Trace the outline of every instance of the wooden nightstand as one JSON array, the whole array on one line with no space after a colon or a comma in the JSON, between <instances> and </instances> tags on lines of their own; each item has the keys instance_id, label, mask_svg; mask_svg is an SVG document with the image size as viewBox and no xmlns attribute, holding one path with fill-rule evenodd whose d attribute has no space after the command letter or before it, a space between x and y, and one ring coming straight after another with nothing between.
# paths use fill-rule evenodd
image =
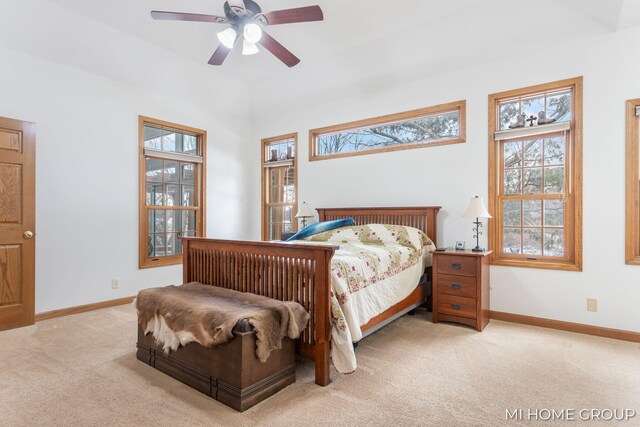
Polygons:
<instances>
[{"instance_id":1,"label":"wooden nightstand","mask_svg":"<svg viewBox=\"0 0 640 427\"><path fill-rule=\"evenodd\" d=\"M439 321L447 321L460 323L474 327L481 332L489 321L489 254L493 251L475 252L468 250L448 250L446 251L433 251L433 307L432 320L435 324Z\"/></svg>"}]
</instances>

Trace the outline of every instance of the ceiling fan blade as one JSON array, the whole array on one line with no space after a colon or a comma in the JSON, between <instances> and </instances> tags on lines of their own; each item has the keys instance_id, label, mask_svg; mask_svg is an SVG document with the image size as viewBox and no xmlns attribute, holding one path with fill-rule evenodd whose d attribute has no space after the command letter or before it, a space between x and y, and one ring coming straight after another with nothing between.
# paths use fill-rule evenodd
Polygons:
<instances>
[{"instance_id":1,"label":"ceiling fan blade","mask_svg":"<svg viewBox=\"0 0 640 427\"><path fill-rule=\"evenodd\" d=\"M244 5L246 9L250 11L255 15L262 13L262 11L260 7L255 1L251 0L243 0Z\"/></svg>"},{"instance_id":2,"label":"ceiling fan blade","mask_svg":"<svg viewBox=\"0 0 640 427\"><path fill-rule=\"evenodd\" d=\"M226 23L227 23L228 19L224 17L214 15L210 15L187 13L178 12L158 11L151 11L151 16L153 19L162 20L188 21L197 22Z\"/></svg>"},{"instance_id":3,"label":"ceiling fan blade","mask_svg":"<svg viewBox=\"0 0 640 427\"><path fill-rule=\"evenodd\" d=\"M259 44L260 44L289 67L292 67L298 64L300 60L281 44L268 34L263 31L261 39L259 40Z\"/></svg>"},{"instance_id":4,"label":"ceiling fan blade","mask_svg":"<svg viewBox=\"0 0 640 427\"><path fill-rule=\"evenodd\" d=\"M319 21L323 20L323 13L320 7L316 5L317 6L311 6L305 7L274 11L263 14L267 20L269 25L275 25L293 23L302 22Z\"/></svg>"},{"instance_id":5,"label":"ceiling fan blade","mask_svg":"<svg viewBox=\"0 0 640 427\"><path fill-rule=\"evenodd\" d=\"M211 58L208 62L211 65L222 65L222 64L230 52L232 50L222 45L221 43L213 54Z\"/></svg>"}]
</instances>

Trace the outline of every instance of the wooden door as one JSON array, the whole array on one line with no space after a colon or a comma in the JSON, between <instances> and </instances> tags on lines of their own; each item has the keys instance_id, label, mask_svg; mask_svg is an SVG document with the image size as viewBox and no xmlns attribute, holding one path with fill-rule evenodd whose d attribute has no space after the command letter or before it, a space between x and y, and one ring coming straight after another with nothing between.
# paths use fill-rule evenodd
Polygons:
<instances>
[{"instance_id":1,"label":"wooden door","mask_svg":"<svg viewBox=\"0 0 640 427\"><path fill-rule=\"evenodd\" d=\"M11 119L0 118L0 330L4 330L34 324L35 298L35 124Z\"/></svg>"}]
</instances>

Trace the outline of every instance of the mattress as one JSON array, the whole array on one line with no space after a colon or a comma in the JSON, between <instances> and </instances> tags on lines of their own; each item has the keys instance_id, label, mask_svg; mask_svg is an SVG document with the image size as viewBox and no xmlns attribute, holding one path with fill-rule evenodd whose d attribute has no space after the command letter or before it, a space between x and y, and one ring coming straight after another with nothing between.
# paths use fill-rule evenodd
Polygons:
<instances>
[{"instance_id":1,"label":"mattress","mask_svg":"<svg viewBox=\"0 0 640 427\"><path fill-rule=\"evenodd\" d=\"M385 311L407 297L415 290L426 267L431 265L431 250L436 248L433 242L419 229L399 225L369 224L368 225L344 227L318 234L304 239L310 243L329 243L340 246L332 258L331 269L332 344L331 353L333 364L340 373L353 372L357 366L353 343L358 342L362 337L361 327L374 317Z\"/></svg>"}]
</instances>

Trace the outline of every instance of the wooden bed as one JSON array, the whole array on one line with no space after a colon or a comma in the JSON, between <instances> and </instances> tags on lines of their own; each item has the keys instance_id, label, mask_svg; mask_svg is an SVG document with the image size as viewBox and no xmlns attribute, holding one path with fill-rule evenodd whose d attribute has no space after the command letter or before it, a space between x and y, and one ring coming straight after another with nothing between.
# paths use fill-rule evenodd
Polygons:
<instances>
[{"instance_id":1,"label":"wooden bed","mask_svg":"<svg viewBox=\"0 0 640 427\"><path fill-rule=\"evenodd\" d=\"M330 245L310 245L280 242L235 241L197 238L183 238L183 283L196 282L267 296L274 299L296 301L305 307L311 315L309 325L298 340L297 349L298 353L313 360L315 364L315 382L324 387L330 383L330 364L331 320L330 306L331 278L330 268L331 258L338 247ZM352 217L357 225L375 223L411 226L423 231L436 243L436 216L441 207L430 206L426 207L342 208L318 208L320 222ZM430 293L431 268L427 267L421 283L409 297L372 319L361 328L364 336L406 313L423 304Z\"/></svg>"}]
</instances>

